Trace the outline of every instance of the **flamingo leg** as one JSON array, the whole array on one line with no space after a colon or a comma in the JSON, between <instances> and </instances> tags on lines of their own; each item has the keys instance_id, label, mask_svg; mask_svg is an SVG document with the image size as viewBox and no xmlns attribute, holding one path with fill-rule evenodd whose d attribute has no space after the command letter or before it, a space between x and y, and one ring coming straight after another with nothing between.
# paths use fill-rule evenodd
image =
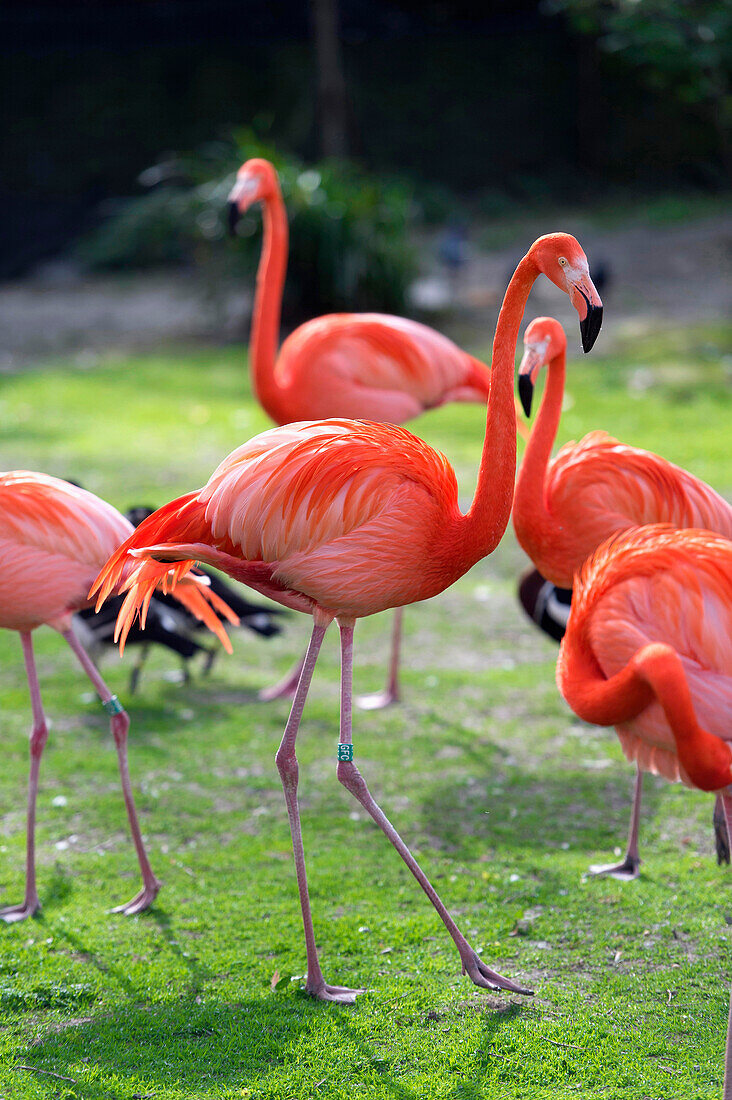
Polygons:
<instances>
[{"instance_id":1,"label":"flamingo leg","mask_svg":"<svg viewBox=\"0 0 732 1100\"><path fill-rule=\"evenodd\" d=\"M715 847L718 865L726 864L730 865L730 838L729 838L723 797L718 793L715 799L715 803L713 815L713 822L715 837Z\"/></svg>"},{"instance_id":2,"label":"flamingo leg","mask_svg":"<svg viewBox=\"0 0 732 1100\"><path fill-rule=\"evenodd\" d=\"M360 803L386 835L418 882L437 911L458 949L463 970L476 985L489 989L505 989L515 993L531 994L533 991L524 988L486 966L464 936L408 848L371 795L365 782L354 762L342 759L340 749L337 778ZM352 693L353 626L349 620L339 620L341 635L341 718L340 745L352 745L351 711Z\"/></svg>"},{"instance_id":3,"label":"flamingo leg","mask_svg":"<svg viewBox=\"0 0 732 1100\"><path fill-rule=\"evenodd\" d=\"M307 658L303 655L292 667L281 680L269 687L261 689L258 694L258 700L265 702L273 701L277 699L294 697L300 681L302 672Z\"/></svg>"},{"instance_id":4,"label":"flamingo leg","mask_svg":"<svg viewBox=\"0 0 732 1100\"><path fill-rule=\"evenodd\" d=\"M27 804L26 841L26 879L24 900L21 904L0 909L0 918L8 923L18 922L34 915L41 908L37 890L35 868L35 828L37 792L41 758L48 736L48 729L43 709L30 632L21 632L21 639L32 705L33 723L30 735L30 763Z\"/></svg>"},{"instance_id":5,"label":"flamingo leg","mask_svg":"<svg viewBox=\"0 0 732 1100\"><path fill-rule=\"evenodd\" d=\"M376 693L359 696L356 701L359 708L367 710L382 709L400 701L400 695L398 675L403 618L403 607L397 607L394 613L392 632L390 661L387 682L384 690Z\"/></svg>"},{"instance_id":6,"label":"flamingo leg","mask_svg":"<svg viewBox=\"0 0 732 1100\"><path fill-rule=\"evenodd\" d=\"M129 717L125 710L110 715L110 727L116 745L122 789L131 832L143 880L143 888L126 904L116 907L112 911L132 915L148 908L156 897L161 885L153 873L144 844L136 811L129 773L127 754L127 737L129 726ZM95 666L71 629L61 632L76 656L104 704L110 703L114 698Z\"/></svg>"},{"instance_id":7,"label":"flamingo leg","mask_svg":"<svg viewBox=\"0 0 732 1100\"><path fill-rule=\"evenodd\" d=\"M591 875L596 876L604 875L623 880L631 880L638 877L640 862L638 840L643 778L642 770L637 765L626 854L624 860L618 864L600 865L591 865L589 870Z\"/></svg>"},{"instance_id":8,"label":"flamingo leg","mask_svg":"<svg viewBox=\"0 0 732 1100\"><path fill-rule=\"evenodd\" d=\"M314 669L328 623L324 625L316 621L302 666L301 674L281 743L275 758L283 787L292 837L294 859L304 928L307 958L306 992L318 999L351 1004L362 990L326 985L319 962L312 921L297 794L299 768L295 750L295 742Z\"/></svg>"},{"instance_id":9,"label":"flamingo leg","mask_svg":"<svg viewBox=\"0 0 732 1100\"><path fill-rule=\"evenodd\" d=\"M725 1055L725 1067L723 1093L723 1100L732 1100L732 998L731 996L727 1033ZM720 795L726 821L728 834L728 846L732 839L732 797L726 791Z\"/></svg>"}]
</instances>

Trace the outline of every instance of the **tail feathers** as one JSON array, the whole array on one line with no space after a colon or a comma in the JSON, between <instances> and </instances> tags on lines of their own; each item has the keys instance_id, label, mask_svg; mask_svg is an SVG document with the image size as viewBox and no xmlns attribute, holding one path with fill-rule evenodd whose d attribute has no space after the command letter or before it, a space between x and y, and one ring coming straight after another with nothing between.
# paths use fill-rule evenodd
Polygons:
<instances>
[{"instance_id":1,"label":"tail feathers","mask_svg":"<svg viewBox=\"0 0 732 1100\"><path fill-rule=\"evenodd\" d=\"M127 592L118 616L115 631L115 641L119 641L121 654L124 650L126 639L138 613L141 627L144 628L151 599L155 590L159 587L166 593L171 592L193 614L205 624L219 639L227 652L232 653L232 646L222 622L215 611L221 612L234 625L238 624L238 618L224 602L210 590L209 586L197 578L186 575L195 562L188 560L179 562L173 565L145 559L124 582L122 586Z\"/></svg>"},{"instance_id":2,"label":"tail feathers","mask_svg":"<svg viewBox=\"0 0 732 1100\"><path fill-rule=\"evenodd\" d=\"M185 541L200 545L207 532L203 505L197 498L199 493L193 492L171 502L150 515L116 551L101 570L90 591L90 597L98 591L97 610L112 592L127 591L117 622L114 641L119 638L121 652L138 611L143 628L152 594L158 586L165 592L171 592L218 637L228 652L232 652L231 644L216 610L223 614L231 623L238 623L238 618L223 600L212 592L206 579L187 575L195 563L195 555L174 555L166 561L151 560L153 548L162 554L173 548L164 545L167 539L176 544Z\"/></svg>"}]
</instances>

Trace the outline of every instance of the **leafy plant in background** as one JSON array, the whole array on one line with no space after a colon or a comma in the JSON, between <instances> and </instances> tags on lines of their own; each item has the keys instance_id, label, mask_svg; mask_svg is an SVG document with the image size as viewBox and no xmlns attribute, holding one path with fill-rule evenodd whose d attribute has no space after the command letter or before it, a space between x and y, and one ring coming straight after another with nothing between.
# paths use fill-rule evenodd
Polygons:
<instances>
[{"instance_id":1,"label":"leafy plant in background","mask_svg":"<svg viewBox=\"0 0 732 1100\"><path fill-rule=\"evenodd\" d=\"M545 0L544 10L555 13L564 12L577 32L598 36L599 45L605 52L614 54L640 69L648 86L667 94L686 104L699 106L705 111L715 129L720 157L728 175L732 180L732 89L728 78L732 68L732 5L729 0Z\"/></svg>"},{"instance_id":2,"label":"leafy plant in background","mask_svg":"<svg viewBox=\"0 0 732 1100\"><path fill-rule=\"evenodd\" d=\"M420 213L411 185L400 179L367 173L350 161L330 161L308 166L296 158L261 142L250 130L237 131L232 141L211 143L194 154L167 159L142 173L140 180L148 193L126 200L78 247L81 260L92 269L137 269L191 262L210 279L224 280L234 274L252 274L259 254L261 214L254 210L240 224L238 240L228 243L226 232L226 200L239 164L253 156L264 156L278 168L290 226L290 251L284 309L292 318L337 310L404 310L407 289L417 270L416 255L409 238Z\"/></svg>"}]
</instances>

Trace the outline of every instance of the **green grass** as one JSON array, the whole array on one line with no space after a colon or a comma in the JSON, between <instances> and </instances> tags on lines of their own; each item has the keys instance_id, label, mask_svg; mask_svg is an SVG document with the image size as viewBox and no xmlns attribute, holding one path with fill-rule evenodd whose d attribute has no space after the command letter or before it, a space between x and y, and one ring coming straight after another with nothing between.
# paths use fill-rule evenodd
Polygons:
<instances>
[{"instance_id":1,"label":"green grass","mask_svg":"<svg viewBox=\"0 0 732 1100\"><path fill-rule=\"evenodd\" d=\"M338 662L335 633L327 638L303 723L299 748L303 823L316 931L326 980L370 989L351 1009L313 1003L300 992L304 950L286 816L273 758L288 706L256 703L255 691L286 669L309 633L305 617L291 616L284 636L270 644L238 640L233 658L220 657L210 677L182 686L165 679L173 658L155 655L136 699L126 692L128 663L110 660L102 672L131 710L131 769L153 864L165 885L152 911L132 919L105 912L137 891L138 875L118 789L115 756L102 713L61 640L47 630L35 635L43 694L52 729L42 768L38 831L40 917L0 931L0 1097L88 1099L381 1098L392 1100L545 1100L575 1096L643 1100L719 1097L732 956L732 876L712 863L711 798L650 779L642 817L642 878L634 884L583 880L583 871L624 843L633 774L611 732L586 727L571 716L553 686L554 647L522 621L513 594L523 559L510 533L497 551L442 597L407 612L405 703L386 713L355 715L356 757L372 789L487 962L536 989L534 999L482 993L460 976L457 956L439 921L395 853L335 779ZM26 466L76 478L118 505L157 503L202 482L227 449L268 425L249 395L239 349L183 350L155 356L110 360L81 371L66 362L0 378L3 468ZM706 327L645 338L608 359L595 355L570 366L563 439L602 426L627 442L655 448L729 493L732 391L723 352L730 330ZM29 711L18 638L0 634L0 696L3 725L1 872L3 898L20 899ZM453 459L467 500L473 486L483 427L483 411L459 406L430 413L413 427ZM383 676L388 624L381 616L358 624L355 688L375 690Z\"/></svg>"}]
</instances>

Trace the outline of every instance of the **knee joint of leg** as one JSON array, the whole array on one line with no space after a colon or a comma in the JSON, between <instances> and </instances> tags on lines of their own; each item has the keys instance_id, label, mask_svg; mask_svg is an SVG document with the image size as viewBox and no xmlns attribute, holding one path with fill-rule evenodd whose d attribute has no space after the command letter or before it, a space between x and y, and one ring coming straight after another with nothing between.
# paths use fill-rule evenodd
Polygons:
<instances>
[{"instance_id":1,"label":"knee joint of leg","mask_svg":"<svg viewBox=\"0 0 732 1100\"><path fill-rule=\"evenodd\" d=\"M31 755L35 757L40 756L47 741L48 737L48 727L45 719L40 722L33 725L30 736L30 747Z\"/></svg>"},{"instance_id":2,"label":"knee joint of leg","mask_svg":"<svg viewBox=\"0 0 732 1100\"><path fill-rule=\"evenodd\" d=\"M297 758L294 752L290 753L285 753L278 751L275 758L276 765L283 782L287 781L296 784L298 778L299 768Z\"/></svg>"}]
</instances>

